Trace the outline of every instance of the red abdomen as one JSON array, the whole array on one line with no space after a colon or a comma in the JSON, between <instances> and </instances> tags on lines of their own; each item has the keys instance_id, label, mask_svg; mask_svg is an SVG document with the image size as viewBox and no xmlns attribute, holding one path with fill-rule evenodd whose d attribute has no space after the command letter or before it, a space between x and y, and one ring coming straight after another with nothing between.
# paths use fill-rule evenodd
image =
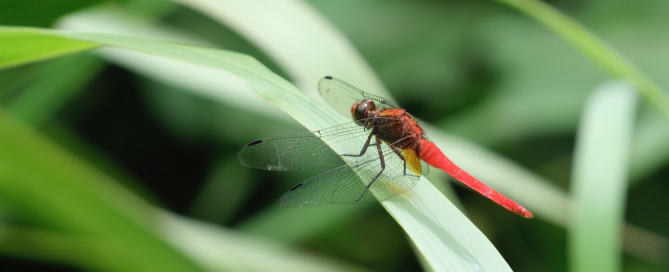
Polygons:
<instances>
[{"instance_id":1,"label":"red abdomen","mask_svg":"<svg viewBox=\"0 0 669 272\"><path fill-rule=\"evenodd\" d=\"M533 216L529 211L519 204L491 188L466 172L455 164L433 143L424 139L419 139L419 150L418 154L420 158L430 165L440 169L452 176L454 178L498 204L511 211L527 218L532 218Z\"/></svg>"}]
</instances>

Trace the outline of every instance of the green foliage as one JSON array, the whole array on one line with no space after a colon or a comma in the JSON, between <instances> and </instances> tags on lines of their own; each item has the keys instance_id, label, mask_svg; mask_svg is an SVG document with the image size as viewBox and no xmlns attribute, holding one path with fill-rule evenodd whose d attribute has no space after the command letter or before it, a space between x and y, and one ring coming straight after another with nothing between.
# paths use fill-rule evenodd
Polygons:
<instances>
[{"instance_id":1,"label":"green foliage","mask_svg":"<svg viewBox=\"0 0 669 272\"><path fill-rule=\"evenodd\" d=\"M636 105L636 98L632 90L624 83L616 83L612 82L604 85L594 92L585 109L578 134L573 179L573 204L575 208L571 222L570 251L573 271L590 271L595 270L618 271L621 267L619 259L620 236L623 218L624 196L628 173L627 169Z\"/></svg>"},{"instance_id":2,"label":"green foliage","mask_svg":"<svg viewBox=\"0 0 669 272\"><path fill-rule=\"evenodd\" d=\"M133 1L103 5L71 13L93 3L66 1L60 7L1 21L9 25L44 25L51 29L0 26L0 148L0 254L39 262L18 261L18 268L41 268L52 262L94 270L114 271L141 270L344 271L361 270L357 265L385 271L425 270L583 270L662 270L666 265L669 218L659 215L656 209L666 204L666 163L669 159L667 79L663 75L669 61L664 53L666 17L661 11L668 6L662 0L631 4L624 1L554 2L556 9L537 1L499 1L524 13L519 13L497 3L348 1L274 2L197 0L193 1ZM306 129L315 130L349 121L317 97L316 82L324 75L334 75L370 92L391 98L381 82L386 84L400 103L423 121L428 137L465 170L530 209L538 218L526 221L469 192L462 192L462 205L443 182L445 176L433 168L427 181L424 177L412 191L376 205L330 206L280 210L273 205L282 192L311 173L263 173L238 166L236 151L253 139ZM346 261L327 260L293 249L294 243ZM0 5L15 10L32 10L28 3ZM621 80L619 85L606 84L612 77ZM466 218L451 201L468 213Z\"/></svg>"}]
</instances>

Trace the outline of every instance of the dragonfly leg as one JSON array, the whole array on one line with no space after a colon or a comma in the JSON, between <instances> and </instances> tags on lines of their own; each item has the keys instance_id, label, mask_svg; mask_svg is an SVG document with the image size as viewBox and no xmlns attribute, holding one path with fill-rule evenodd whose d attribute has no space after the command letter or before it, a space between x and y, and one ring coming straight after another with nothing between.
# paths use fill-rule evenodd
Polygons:
<instances>
[{"instance_id":1,"label":"dragonfly leg","mask_svg":"<svg viewBox=\"0 0 669 272\"><path fill-rule=\"evenodd\" d=\"M365 187L363 191L356 201L356 202L360 201L371 185L378 179L385 169L385 163L383 154L381 146L381 140L378 138L376 138L376 142L377 150L379 157L381 169L376 175Z\"/></svg>"},{"instance_id":2,"label":"dragonfly leg","mask_svg":"<svg viewBox=\"0 0 669 272\"><path fill-rule=\"evenodd\" d=\"M404 170L403 172L405 176L407 174L406 169L406 161L404 157L399 149L395 147L396 144L401 142L411 137L412 136L406 136L398 140L391 144L390 143L391 148L395 154L396 154L403 160L404 166Z\"/></svg>"},{"instance_id":3,"label":"dragonfly leg","mask_svg":"<svg viewBox=\"0 0 669 272\"><path fill-rule=\"evenodd\" d=\"M403 174L406 175L408 174L407 171L406 172L407 167L407 163L404 157L404 155L402 155L401 149L393 147L391 147L391 148L396 155L400 157L401 160L402 158L404 169L404 170ZM425 168L423 174L425 174L429 173L429 168ZM409 173L409 175L416 177L421 176L416 174L412 172L413 173ZM427 165L428 167L430 166L428 165Z\"/></svg>"},{"instance_id":4,"label":"dragonfly leg","mask_svg":"<svg viewBox=\"0 0 669 272\"><path fill-rule=\"evenodd\" d=\"M404 175L406 175L406 159L405 161L404 157L399 150L393 147L391 147L392 151L403 161L404 167Z\"/></svg>"},{"instance_id":5,"label":"dragonfly leg","mask_svg":"<svg viewBox=\"0 0 669 272\"><path fill-rule=\"evenodd\" d=\"M363 147L359 154L343 154L340 156L355 157L359 157L363 156L366 152L367 148L371 145L370 144L372 137L375 134L370 133L368 137L368 138L363 146ZM378 141L377 139L377 143L374 145L379 145Z\"/></svg>"}]
</instances>

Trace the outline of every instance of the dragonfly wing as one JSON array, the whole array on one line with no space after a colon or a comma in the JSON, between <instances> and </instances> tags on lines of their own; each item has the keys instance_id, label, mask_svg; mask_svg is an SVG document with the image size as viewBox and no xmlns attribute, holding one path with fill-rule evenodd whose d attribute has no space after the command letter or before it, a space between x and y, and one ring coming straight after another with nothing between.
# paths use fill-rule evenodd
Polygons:
<instances>
[{"instance_id":1,"label":"dragonfly wing","mask_svg":"<svg viewBox=\"0 0 669 272\"><path fill-rule=\"evenodd\" d=\"M321 95L328 103L345 116L350 117L351 115L351 106L357 101L365 99L369 99L373 100L378 108L383 109L395 109L399 108L395 103L385 98L365 92L350 84L344 81L334 77L326 76L319 81L318 88Z\"/></svg>"},{"instance_id":2,"label":"dragonfly wing","mask_svg":"<svg viewBox=\"0 0 669 272\"><path fill-rule=\"evenodd\" d=\"M408 166L405 174L403 160L398 157L385 143L382 148L386 165L382 175L365 191L365 186L377 174L381 171L377 150L368 150L366 154L354 162L352 166L346 165L341 166L306 180L294 186L279 199L279 207L299 207L326 204L343 204L375 202L387 199L407 191L414 187L421 173L415 173ZM377 149L374 145L369 149Z\"/></svg>"},{"instance_id":3,"label":"dragonfly wing","mask_svg":"<svg viewBox=\"0 0 669 272\"><path fill-rule=\"evenodd\" d=\"M242 165L255 168L278 171L301 169L334 167L344 164L343 160L327 145L336 145L341 154L359 154L364 145L367 133L363 127L352 122L312 132L305 132L259 139L248 144L237 154Z\"/></svg>"},{"instance_id":4,"label":"dragonfly wing","mask_svg":"<svg viewBox=\"0 0 669 272\"><path fill-rule=\"evenodd\" d=\"M364 185L356 173L347 165L343 165L306 180L294 186L281 197L278 203L280 207L298 207L311 206L323 204L334 204L355 203L358 197L363 193ZM369 203L379 201L371 194L366 194L357 202L364 203Z\"/></svg>"},{"instance_id":5,"label":"dragonfly wing","mask_svg":"<svg viewBox=\"0 0 669 272\"><path fill-rule=\"evenodd\" d=\"M289 135L259 139L248 144L238 153L238 157L242 165L255 168L275 171L279 171L299 169L330 167L340 165L344 163L336 153L316 135L310 132L303 132Z\"/></svg>"}]
</instances>

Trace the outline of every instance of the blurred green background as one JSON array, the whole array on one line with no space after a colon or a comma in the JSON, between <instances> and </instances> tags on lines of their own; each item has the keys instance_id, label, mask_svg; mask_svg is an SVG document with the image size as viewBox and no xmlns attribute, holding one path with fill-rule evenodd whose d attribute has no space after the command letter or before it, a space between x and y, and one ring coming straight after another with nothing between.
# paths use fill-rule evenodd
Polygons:
<instances>
[{"instance_id":1,"label":"blurred green background","mask_svg":"<svg viewBox=\"0 0 669 272\"><path fill-rule=\"evenodd\" d=\"M286 189L320 170L279 173L242 168L235 155L243 145L257 138L305 130L293 121L241 88L227 86L228 104L203 91L216 87L205 81L202 86L174 81L154 64L146 68L101 49L0 70L0 102L4 112L26 123L36 131L154 205L179 215L219 225L222 230L278 243L279 247L299 247L301 252L340 264L377 271L421 271L420 260L400 226L378 205L337 206L279 210L274 203ZM516 163L567 193L570 189L575 139L584 105L591 92L612 77L554 33L527 16L497 1L306 1L304 6L333 25L355 47L400 105L426 123L476 143ZM185 1L148 1L0 1L0 25L57 28L95 32L118 32L156 40L178 34L178 42L221 48L251 55L289 81L294 74L267 45L247 33L235 20L221 21ZM624 219L619 260L622 271L668 271L669 201L669 121L646 101L640 99L629 161L630 179L624 199ZM669 85L669 34L669 2L658 0L629 1L619 0L574 1L561 0L548 3L590 29L665 88ZM481 229L515 271L570 271L569 229L563 224L537 216L533 221L522 220L459 185L454 188L464 212ZM3 271L43 270L50 271L106 270L79 247L70 247L43 227L40 199L21 199L19 195L0 200L0 265ZM198 79L200 71L179 70L180 77ZM297 87L314 89L320 75L309 82L298 82ZM298 37L295 42L306 42L320 37ZM283 33L264 33L267 40ZM299 69L310 70L308 61ZM445 176L431 179L439 184ZM144 25L154 32L144 34Z\"/></svg>"}]
</instances>

